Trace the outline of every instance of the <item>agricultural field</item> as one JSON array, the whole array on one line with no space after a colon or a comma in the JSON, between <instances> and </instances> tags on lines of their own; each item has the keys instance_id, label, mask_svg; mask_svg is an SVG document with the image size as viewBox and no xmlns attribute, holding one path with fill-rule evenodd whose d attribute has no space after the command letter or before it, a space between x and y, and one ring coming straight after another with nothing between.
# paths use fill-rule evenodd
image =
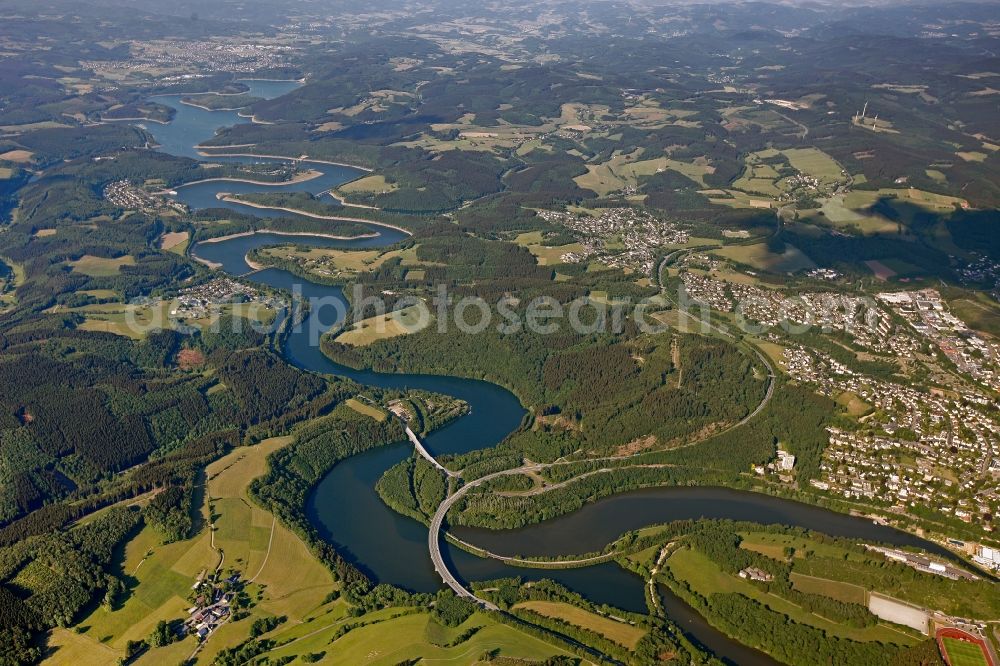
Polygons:
<instances>
[{"instance_id":1,"label":"agricultural field","mask_svg":"<svg viewBox=\"0 0 1000 666\"><path fill-rule=\"evenodd\" d=\"M848 230L858 230L862 235L887 234L899 233L899 225L879 214L862 209L851 208L846 205L846 196L842 194L837 194L825 200L821 208L816 211L805 211L801 213L803 221L829 225L839 229Z\"/></svg>"},{"instance_id":2,"label":"agricultural field","mask_svg":"<svg viewBox=\"0 0 1000 666\"><path fill-rule=\"evenodd\" d=\"M384 421L388 417L385 412L371 404L355 398L352 398L345 401L345 405L357 412L380 422Z\"/></svg>"},{"instance_id":3,"label":"agricultural field","mask_svg":"<svg viewBox=\"0 0 1000 666\"><path fill-rule=\"evenodd\" d=\"M74 272L80 273L92 277L110 277L118 274L122 266L130 266L135 265L135 258L130 255L126 255L118 258L105 258L89 255L85 255L75 261L68 262Z\"/></svg>"},{"instance_id":4,"label":"agricultural field","mask_svg":"<svg viewBox=\"0 0 1000 666\"><path fill-rule=\"evenodd\" d=\"M527 248L537 259L539 265L549 265L563 263L561 256L570 252L581 252L585 249L581 243L573 243L556 246L550 246L542 245L542 232L525 232L515 238L515 243Z\"/></svg>"},{"instance_id":5,"label":"agricultural field","mask_svg":"<svg viewBox=\"0 0 1000 666\"><path fill-rule=\"evenodd\" d=\"M743 131L752 127L756 127L768 132L789 136L802 136L803 127L776 110L759 106L731 106L720 110L723 120L723 126L730 132Z\"/></svg>"},{"instance_id":6,"label":"agricultural field","mask_svg":"<svg viewBox=\"0 0 1000 666\"><path fill-rule=\"evenodd\" d=\"M698 191L709 198L710 203L735 208L761 208L766 209L774 207L777 205L773 199L760 195L754 195L735 189L709 189Z\"/></svg>"},{"instance_id":7,"label":"agricultural field","mask_svg":"<svg viewBox=\"0 0 1000 666\"><path fill-rule=\"evenodd\" d=\"M126 599L113 608L99 607L83 620L77 633L58 631L52 636L59 646L49 664L110 663L102 658L123 655L126 642L147 637L159 620L183 619L191 603L187 598L196 579L220 566L239 571L249 582L251 597L260 595L260 602L252 609L248 618L222 625L199 655L209 660L222 649L244 641L255 618L287 614L289 630L310 618L318 619L343 614L343 602L326 603L326 596L337 588L331 573L315 558L300 539L274 520L271 514L253 504L246 492L251 481L265 472L267 456L292 442L291 436L268 439L255 446L239 448L208 466L205 472L204 503L200 511L202 531L191 539L163 545L160 532L146 525L126 546L117 567L134 580ZM197 645L193 636L164 648L149 651L137 660L137 664L177 663L191 654Z\"/></svg>"},{"instance_id":8,"label":"agricultural field","mask_svg":"<svg viewBox=\"0 0 1000 666\"><path fill-rule=\"evenodd\" d=\"M952 196L937 194L913 188L882 188L875 191L855 190L844 195L843 206L851 210L860 211L866 210L877 203L879 199L886 198L890 200L911 204L933 211L941 212L953 210L956 205L961 205L964 200Z\"/></svg>"},{"instance_id":9,"label":"agricultural field","mask_svg":"<svg viewBox=\"0 0 1000 666\"><path fill-rule=\"evenodd\" d=\"M793 246L786 244L784 252L779 254L771 252L766 243L759 243L750 245L734 245L712 250L712 253L735 262L746 265L758 270L779 273L792 273L815 268L815 264L810 258Z\"/></svg>"},{"instance_id":10,"label":"agricultural field","mask_svg":"<svg viewBox=\"0 0 1000 666\"><path fill-rule=\"evenodd\" d=\"M33 156L32 152L25 150L12 150L0 154L0 160L4 161L20 163L30 163Z\"/></svg>"},{"instance_id":11,"label":"agricultural field","mask_svg":"<svg viewBox=\"0 0 1000 666\"><path fill-rule=\"evenodd\" d=\"M172 232L164 233L159 244L161 249L167 251L180 255L184 255L187 249L190 240L188 231L181 231L177 232Z\"/></svg>"},{"instance_id":12,"label":"agricultural field","mask_svg":"<svg viewBox=\"0 0 1000 666\"><path fill-rule=\"evenodd\" d=\"M792 167L802 173L815 178L820 181L821 186L829 186L843 180L841 167L834 159L821 150L814 148L802 148L800 149L787 149L782 152L789 161Z\"/></svg>"},{"instance_id":13,"label":"agricultural field","mask_svg":"<svg viewBox=\"0 0 1000 666\"><path fill-rule=\"evenodd\" d=\"M217 313L201 319L191 319L179 318L171 313L174 307L174 301L155 301L146 303L123 303L119 302L92 304L63 310L58 305L49 310L79 313L86 317L78 327L83 330L108 332L136 339L140 339L153 330L173 327L177 324L184 324L203 328L210 325L226 314L247 318L266 326L273 322L277 314L275 310L258 303L234 303L220 305ZM103 293L97 298L106 298L109 294Z\"/></svg>"},{"instance_id":14,"label":"agricultural field","mask_svg":"<svg viewBox=\"0 0 1000 666\"><path fill-rule=\"evenodd\" d=\"M956 152L956 156L967 162L975 162L979 163L983 162L987 159L988 155L985 153L977 151L969 151L967 152Z\"/></svg>"},{"instance_id":15,"label":"agricultural field","mask_svg":"<svg viewBox=\"0 0 1000 666\"><path fill-rule=\"evenodd\" d=\"M624 110L624 117L623 122L633 126L648 129L660 129L669 125L676 125L688 127L698 126L697 122L686 120L686 119L699 114L698 110L672 107L665 108L657 101L647 96L643 96L636 105L628 107Z\"/></svg>"},{"instance_id":16,"label":"agricultural field","mask_svg":"<svg viewBox=\"0 0 1000 666\"><path fill-rule=\"evenodd\" d=\"M429 325L432 317L428 316L424 318L427 309L414 305L403 309L382 315L377 315L358 322L335 337L335 342L355 346L364 346L379 340L392 338L417 332Z\"/></svg>"},{"instance_id":17,"label":"agricultural field","mask_svg":"<svg viewBox=\"0 0 1000 666\"><path fill-rule=\"evenodd\" d=\"M597 614L567 603L550 601L534 600L519 603L513 607L517 609L526 609L547 617L555 618L601 635L626 648L633 649L646 632L641 628Z\"/></svg>"}]
</instances>

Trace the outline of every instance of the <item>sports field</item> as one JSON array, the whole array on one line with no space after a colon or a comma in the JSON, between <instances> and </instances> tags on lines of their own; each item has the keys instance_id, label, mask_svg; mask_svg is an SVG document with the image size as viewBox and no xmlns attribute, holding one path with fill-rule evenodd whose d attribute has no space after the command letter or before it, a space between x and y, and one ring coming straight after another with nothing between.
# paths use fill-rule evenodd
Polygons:
<instances>
[{"instance_id":1,"label":"sports field","mask_svg":"<svg viewBox=\"0 0 1000 666\"><path fill-rule=\"evenodd\" d=\"M944 646L948 662L952 666L990 666L989 662L980 647L976 644L950 637L945 637L940 640Z\"/></svg>"}]
</instances>

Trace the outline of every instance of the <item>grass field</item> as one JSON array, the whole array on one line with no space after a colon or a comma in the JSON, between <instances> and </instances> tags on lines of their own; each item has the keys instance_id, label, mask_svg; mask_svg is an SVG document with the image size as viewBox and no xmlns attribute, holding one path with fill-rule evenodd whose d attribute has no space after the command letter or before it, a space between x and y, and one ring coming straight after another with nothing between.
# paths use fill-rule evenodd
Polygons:
<instances>
[{"instance_id":1,"label":"grass field","mask_svg":"<svg viewBox=\"0 0 1000 666\"><path fill-rule=\"evenodd\" d=\"M810 147L810 148L789 149L782 151L794 168L800 172L818 179L822 185L829 185L844 179L841 167L834 159L820 149Z\"/></svg>"},{"instance_id":2,"label":"grass field","mask_svg":"<svg viewBox=\"0 0 1000 666\"><path fill-rule=\"evenodd\" d=\"M370 417L379 422L383 422L387 418L387 414L383 411L372 405L354 398L346 400L345 404L356 412Z\"/></svg>"},{"instance_id":3,"label":"grass field","mask_svg":"<svg viewBox=\"0 0 1000 666\"><path fill-rule=\"evenodd\" d=\"M24 163L30 162L33 156L32 152L25 150L12 150L4 153L0 154L0 160L11 162Z\"/></svg>"},{"instance_id":4,"label":"grass field","mask_svg":"<svg viewBox=\"0 0 1000 666\"><path fill-rule=\"evenodd\" d=\"M983 654L980 646L954 638L949 637L945 637L941 639L947 653L948 660L952 666L989 666L989 663Z\"/></svg>"},{"instance_id":5,"label":"grass field","mask_svg":"<svg viewBox=\"0 0 1000 666\"><path fill-rule=\"evenodd\" d=\"M584 248L581 243L573 243L557 246L546 246L541 244L543 239L541 232L527 232L519 235L515 240L516 243L528 249L537 259L539 265L549 265L563 263L561 257L568 252L582 252Z\"/></svg>"},{"instance_id":6,"label":"grass field","mask_svg":"<svg viewBox=\"0 0 1000 666\"><path fill-rule=\"evenodd\" d=\"M548 617L556 618L599 634L618 644L628 648L633 649L646 632L638 627L593 613L568 603L537 600L524 602L515 605L514 609L526 609Z\"/></svg>"},{"instance_id":7,"label":"grass field","mask_svg":"<svg viewBox=\"0 0 1000 666\"><path fill-rule=\"evenodd\" d=\"M12 261L6 258L0 257L0 262L9 268L11 273L5 278L0 278L0 307L14 304L16 301L16 296L14 290L20 285L24 283L25 277L25 271L23 265Z\"/></svg>"},{"instance_id":8,"label":"grass field","mask_svg":"<svg viewBox=\"0 0 1000 666\"><path fill-rule=\"evenodd\" d=\"M810 258L793 246L786 244L785 251L781 254L777 254L770 251L766 243L759 243L750 245L734 245L710 251L717 255L762 271L789 273L815 268L815 265Z\"/></svg>"},{"instance_id":9,"label":"grass field","mask_svg":"<svg viewBox=\"0 0 1000 666\"><path fill-rule=\"evenodd\" d=\"M787 347L768 341L754 340L753 344L758 347L769 358L776 368L785 370L784 352Z\"/></svg>"},{"instance_id":10,"label":"grass field","mask_svg":"<svg viewBox=\"0 0 1000 666\"><path fill-rule=\"evenodd\" d=\"M975 151L970 151L968 152L956 152L956 155L963 160L969 162L975 162L980 163L985 161L988 156L986 153Z\"/></svg>"},{"instance_id":11,"label":"grass field","mask_svg":"<svg viewBox=\"0 0 1000 666\"><path fill-rule=\"evenodd\" d=\"M160 245L161 249L180 255L184 254L187 248L189 241L189 234L185 231L173 232L164 233L161 239Z\"/></svg>"},{"instance_id":12,"label":"grass field","mask_svg":"<svg viewBox=\"0 0 1000 666\"><path fill-rule=\"evenodd\" d=\"M845 553L849 559L856 560L860 558L857 554L829 544L810 539L788 535L757 532L742 533L741 547L759 552L775 558L783 558L782 552L785 547L790 547L794 549L796 558L805 558L805 553L810 552L816 556L835 558L843 558Z\"/></svg>"},{"instance_id":13,"label":"grass field","mask_svg":"<svg viewBox=\"0 0 1000 666\"><path fill-rule=\"evenodd\" d=\"M940 212L949 211L964 201L960 198L943 195L912 188L882 188L876 191L854 190L844 195L844 206L850 209L860 211L868 208L875 204L880 198L886 198L914 205L930 210Z\"/></svg>"},{"instance_id":14,"label":"grass field","mask_svg":"<svg viewBox=\"0 0 1000 666\"><path fill-rule=\"evenodd\" d=\"M701 552L687 548L680 548L668 558L667 565L676 578L687 582L693 590L704 596L719 592L742 594L763 604L773 610L784 614L794 621L810 625L825 631L830 635L861 641L878 641L908 644L915 642L913 638L884 625L862 628L856 628L833 622L813 613L808 612L784 598L766 592L747 581L723 571L711 560Z\"/></svg>"},{"instance_id":15,"label":"grass field","mask_svg":"<svg viewBox=\"0 0 1000 666\"><path fill-rule=\"evenodd\" d=\"M852 603L864 605L867 603L867 591L863 587L844 582L814 577L796 573L789 574L795 589L805 593L822 595L848 603Z\"/></svg>"},{"instance_id":16,"label":"grass field","mask_svg":"<svg viewBox=\"0 0 1000 666\"><path fill-rule=\"evenodd\" d=\"M753 195L734 189L726 190L702 190L700 192L708 197L710 202L717 205L721 205L733 208L770 208L776 205L771 198L760 195Z\"/></svg>"},{"instance_id":17,"label":"grass field","mask_svg":"<svg viewBox=\"0 0 1000 666\"><path fill-rule=\"evenodd\" d=\"M107 332L135 339L142 339L150 330L169 327L169 302L161 302L153 306L116 303L95 304L75 308L71 311L85 315L85 319L79 326L82 330Z\"/></svg>"},{"instance_id":18,"label":"grass field","mask_svg":"<svg viewBox=\"0 0 1000 666\"><path fill-rule=\"evenodd\" d=\"M966 298L959 298L948 301L952 312L970 327L1000 338L1000 307L987 296L981 293L975 293Z\"/></svg>"},{"instance_id":19,"label":"grass field","mask_svg":"<svg viewBox=\"0 0 1000 666\"><path fill-rule=\"evenodd\" d=\"M824 202L820 210L823 214L824 221L838 228L856 228L866 235L877 234L889 234L897 232L898 228L897 224L880 215L860 212L847 206L845 202L845 195L835 195Z\"/></svg>"},{"instance_id":20,"label":"grass field","mask_svg":"<svg viewBox=\"0 0 1000 666\"><path fill-rule=\"evenodd\" d=\"M116 258L103 258L90 255L85 255L78 260L69 262L72 267L73 272L81 273L91 277L107 277L119 274L121 266L130 266L135 265L135 259L131 255L127 255Z\"/></svg>"},{"instance_id":21,"label":"grass field","mask_svg":"<svg viewBox=\"0 0 1000 666\"><path fill-rule=\"evenodd\" d=\"M357 193L377 193L390 192L395 190L399 187L394 183L388 183L383 175L370 175L344 184L336 188L341 192L346 194Z\"/></svg>"},{"instance_id":22,"label":"grass field","mask_svg":"<svg viewBox=\"0 0 1000 666\"><path fill-rule=\"evenodd\" d=\"M598 165L586 165L589 172L573 179L580 187L592 190L601 196L630 187L636 187L640 177L653 175L662 170L669 169L679 172L704 187L704 175L714 172L714 167L675 160L664 157L640 160L641 150L628 155L616 155L606 162Z\"/></svg>"},{"instance_id":23,"label":"grass field","mask_svg":"<svg viewBox=\"0 0 1000 666\"><path fill-rule=\"evenodd\" d=\"M379 340L415 333L429 325L432 317L423 317L427 309L414 305L404 309L366 319L356 323L350 328L341 333L335 338L336 342L356 346L363 346Z\"/></svg>"},{"instance_id":24,"label":"grass field","mask_svg":"<svg viewBox=\"0 0 1000 666\"><path fill-rule=\"evenodd\" d=\"M857 394L850 392L845 392L836 397L837 403L844 407L848 415L855 418L862 416L870 412L872 409L870 405L862 400Z\"/></svg>"},{"instance_id":25,"label":"grass field","mask_svg":"<svg viewBox=\"0 0 1000 666\"><path fill-rule=\"evenodd\" d=\"M481 663L480 658L486 651L497 650L500 656L516 659L540 661L552 656L566 653L536 638L477 613L457 628L449 630L449 636L456 636L474 626L483 627L468 640L450 648L438 647L427 641L428 623L433 621L428 614L407 612L400 609L385 609L365 616L365 620L374 619L378 622L358 628L331 642L336 625L320 630L274 650L268 654L272 660L286 656L324 653L319 663L335 666L391 666L409 661L429 664L436 663L466 665ZM286 636L280 631L272 635L275 640L282 641Z\"/></svg>"}]
</instances>

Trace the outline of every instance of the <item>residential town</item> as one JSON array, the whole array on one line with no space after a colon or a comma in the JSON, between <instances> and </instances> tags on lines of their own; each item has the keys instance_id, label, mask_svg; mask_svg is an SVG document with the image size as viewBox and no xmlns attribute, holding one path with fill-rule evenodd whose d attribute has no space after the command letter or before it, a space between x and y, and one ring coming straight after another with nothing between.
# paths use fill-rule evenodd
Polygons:
<instances>
[{"instance_id":1,"label":"residential town","mask_svg":"<svg viewBox=\"0 0 1000 666\"><path fill-rule=\"evenodd\" d=\"M841 331L849 334L858 345L876 351L891 351L893 327L890 317L871 298L834 292L804 292L789 296L778 290L764 288L754 285L716 279L686 270L681 277L687 298L697 303L702 303L718 311L734 313L746 324L757 330L781 327L791 334L814 330L826 332Z\"/></svg>"},{"instance_id":2,"label":"residential town","mask_svg":"<svg viewBox=\"0 0 1000 666\"><path fill-rule=\"evenodd\" d=\"M109 183L103 190L102 195L105 200L121 209L143 213L154 213L168 207L182 213L187 212L187 208L183 204L153 195L126 179Z\"/></svg>"},{"instance_id":3,"label":"residential town","mask_svg":"<svg viewBox=\"0 0 1000 666\"><path fill-rule=\"evenodd\" d=\"M986 396L953 396L940 391L925 392L904 385L860 375L820 352L797 346L784 350L784 365L793 379L814 385L819 392L835 399L845 396L855 397L871 408L859 418L859 429L828 426L829 445L823 452L819 477L811 480L813 488L850 499L886 505L889 510L898 513L939 513L980 527L985 532L994 531L993 520L1000 510L1000 423Z\"/></svg>"},{"instance_id":4,"label":"residential town","mask_svg":"<svg viewBox=\"0 0 1000 666\"><path fill-rule=\"evenodd\" d=\"M654 260L661 246L686 244L689 239L689 234L675 223L657 218L644 211L632 208L611 208L597 216L554 211L540 211L539 215L547 221L564 226L571 230L585 248L584 252L563 254L562 260L568 263L575 263L591 259L596 260L610 267L631 269L647 274L652 270Z\"/></svg>"},{"instance_id":5,"label":"residential town","mask_svg":"<svg viewBox=\"0 0 1000 666\"><path fill-rule=\"evenodd\" d=\"M286 308L286 303L280 298L265 294L257 288L230 278L220 277L203 284L181 290L171 307L170 313L171 317L195 320L203 319L218 313L218 305L237 303L255 303L264 308L279 310Z\"/></svg>"},{"instance_id":6,"label":"residential town","mask_svg":"<svg viewBox=\"0 0 1000 666\"><path fill-rule=\"evenodd\" d=\"M129 43L130 59L124 60L81 61L81 66L96 70L127 70L155 74L163 70L177 67L190 68L206 71L252 74L264 70L285 66L286 54L290 47L275 44L249 43L233 40L220 39L212 41L184 41L164 40L138 41ZM184 78L196 78L195 74Z\"/></svg>"}]
</instances>

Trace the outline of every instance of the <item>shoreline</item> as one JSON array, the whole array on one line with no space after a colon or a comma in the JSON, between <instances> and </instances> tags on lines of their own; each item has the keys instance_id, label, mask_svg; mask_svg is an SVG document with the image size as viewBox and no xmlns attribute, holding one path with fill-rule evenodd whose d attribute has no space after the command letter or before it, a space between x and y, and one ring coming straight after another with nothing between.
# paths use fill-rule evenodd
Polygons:
<instances>
[{"instance_id":1,"label":"shoreline","mask_svg":"<svg viewBox=\"0 0 1000 666\"><path fill-rule=\"evenodd\" d=\"M197 262L202 264L213 270L218 270L222 268L222 264L217 262L210 261L199 256L194 252L193 247L190 253L190 257Z\"/></svg>"},{"instance_id":2,"label":"shoreline","mask_svg":"<svg viewBox=\"0 0 1000 666\"><path fill-rule=\"evenodd\" d=\"M247 107L217 108L212 108L181 99L178 103L188 106L201 109L210 112L229 112L238 111Z\"/></svg>"},{"instance_id":3,"label":"shoreline","mask_svg":"<svg viewBox=\"0 0 1000 666\"><path fill-rule=\"evenodd\" d=\"M369 173L374 173L374 169L354 164L317 159L306 156L294 157L278 155L245 153L217 153L205 152L205 150L241 148L248 148L257 144L237 144L222 146L207 146L199 144L195 146L196 152L203 157L243 157L273 159L289 161L298 161L307 162L352 168Z\"/></svg>"},{"instance_id":4,"label":"shoreline","mask_svg":"<svg viewBox=\"0 0 1000 666\"><path fill-rule=\"evenodd\" d=\"M267 233L284 236L312 236L326 238L334 240L357 240L369 238L376 238L380 235L376 233L349 236L337 235L320 232L295 232L279 231L268 229L258 229L256 230L239 232L223 236L210 238L196 241L194 245L224 242L233 239ZM215 263L199 259L205 264Z\"/></svg>"},{"instance_id":5,"label":"shoreline","mask_svg":"<svg viewBox=\"0 0 1000 666\"><path fill-rule=\"evenodd\" d=\"M310 170L305 173L288 180L275 182L255 181L257 180L231 177L218 177L202 179L182 184L170 189L157 192L157 194L167 194L171 191L175 191L179 189L193 185L210 182L238 182L261 186L277 187L307 182L320 177L324 174L317 170Z\"/></svg>"},{"instance_id":6,"label":"shoreline","mask_svg":"<svg viewBox=\"0 0 1000 666\"><path fill-rule=\"evenodd\" d=\"M278 82L296 82L301 84L305 84L307 78L303 77L298 79L284 79L262 78L243 78L235 79L238 81L255 81Z\"/></svg>"},{"instance_id":7,"label":"shoreline","mask_svg":"<svg viewBox=\"0 0 1000 666\"><path fill-rule=\"evenodd\" d=\"M251 260L248 251L248 253L244 255L244 261L253 271L257 271L264 270L267 266Z\"/></svg>"},{"instance_id":8,"label":"shoreline","mask_svg":"<svg viewBox=\"0 0 1000 666\"><path fill-rule=\"evenodd\" d=\"M153 122L168 126L173 121L165 121L149 118L136 117L134 118L106 118L102 115L100 121L103 123L110 122Z\"/></svg>"},{"instance_id":9,"label":"shoreline","mask_svg":"<svg viewBox=\"0 0 1000 666\"><path fill-rule=\"evenodd\" d=\"M234 109L237 113L238 117L250 120L251 124L266 125L273 125L273 122L269 121L258 120L255 114L247 115L241 111L247 107L241 107L241 109Z\"/></svg>"},{"instance_id":10,"label":"shoreline","mask_svg":"<svg viewBox=\"0 0 1000 666\"><path fill-rule=\"evenodd\" d=\"M149 97L162 97L178 95L197 95L201 94L232 95L247 94L250 90L237 93L225 93L218 91L213 91L197 91L191 92L187 91L173 92L164 92L147 95ZM305 77L298 79L280 79L258 78L239 78L234 80L242 82L254 81L271 82L295 82L304 85L306 81Z\"/></svg>"},{"instance_id":11,"label":"shoreline","mask_svg":"<svg viewBox=\"0 0 1000 666\"><path fill-rule=\"evenodd\" d=\"M343 207L350 207L373 210L380 210L376 207L371 205L360 204L349 202L336 194L334 188L332 188L325 193L334 199Z\"/></svg>"},{"instance_id":12,"label":"shoreline","mask_svg":"<svg viewBox=\"0 0 1000 666\"><path fill-rule=\"evenodd\" d=\"M378 226L393 229L409 236L413 235L412 231L406 229L389 223L373 221L359 218L355 218L340 216L328 216L316 214L285 207L271 206L247 202L230 195L224 195L219 197L220 200L227 202L259 209L264 209L277 210L316 219L336 221L346 221Z\"/></svg>"}]
</instances>

